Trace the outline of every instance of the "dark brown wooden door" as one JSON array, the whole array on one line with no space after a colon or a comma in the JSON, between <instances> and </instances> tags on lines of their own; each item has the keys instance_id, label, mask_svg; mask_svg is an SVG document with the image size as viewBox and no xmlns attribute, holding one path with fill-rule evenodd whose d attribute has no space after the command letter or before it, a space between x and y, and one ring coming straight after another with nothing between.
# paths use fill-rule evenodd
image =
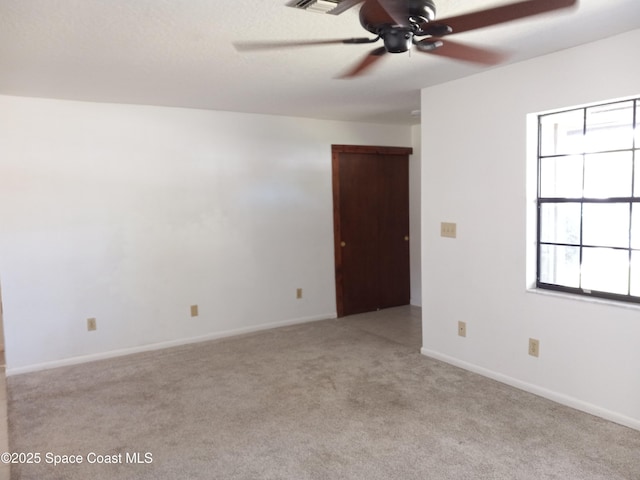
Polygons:
<instances>
[{"instance_id":1,"label":"dark brown wooden door","mask_svg":"<svg viewBox=\"0 0 640 480\"><path fill-rule=\"evenodd\" d=\"M409 268L409 218L408 159L411 149L390 147L369 147L333 145L334 226L335 232L337 309L340 316L408 304L410 299Z\"/></svg>"}]
</instances>

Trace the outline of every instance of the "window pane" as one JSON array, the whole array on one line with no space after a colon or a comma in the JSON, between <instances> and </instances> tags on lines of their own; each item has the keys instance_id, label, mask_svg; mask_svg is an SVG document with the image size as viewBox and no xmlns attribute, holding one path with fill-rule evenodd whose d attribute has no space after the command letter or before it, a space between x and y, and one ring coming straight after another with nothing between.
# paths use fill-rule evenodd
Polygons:
<instances>
[{"instance_id":1,"label":"window pane","mask_svg":"<svg viewBox=\"0 0 640 480\"><path fill-rule=\"evenodd\" d=\"M621 152L585 155L584 190L584 196L592 198L625 197L631 196L632 178L632 151Z\"/></svg>"},{"instance_id":2,"label":"window pane","mask_svg":"<svg viewBox=\"0 0 640 480\"><path fill-rule=\"evenodd\" d=\"M635 139L635 144L636 148L640 148L640 101L636 100L636 118Z\"/></svg>"},{"instance_id":3,"label":"window pane","mask_svg":"<svg viewBox=\"0 0 640 480\"><path fill-rule=\"evenodd\" d=\"M640 197L640 150L636 150L635 153L634 172L635 170L634 177L634 192L633 196ZM640 136L637 141L637 145L640 146ZM640 124L637 128L637 130L640 130Z\"/></svg>"},{"instance_id":4,"label":"window pane","mask_svg":"<svg viewBox=\"0 0 640 480\"><path fill-rule=\"evenodd\" d=\"M630 290L631 295L638 296L640 297L640 252L633 251L631 259Z\"/></svg>"},{"instance_id":5,"label":"window pane","mask_svg":"<svg viewBox=\"0 0 640 480\"><path fill-rule=\"evenodd\" d=\"M582 197L583 171L583 157L581 156L569 156L546 158L540 159L540 197L558 197L577 198Z\"/></svg>"},{"instance_id":6,"label":"window pane","mask_svg":"<svg viewBox=\"0 0 640 480\"><path fill-rule=\"evenodd\" d=\"M631 248L636 249L640 249L640 204L634 203L632 206L631 231Z\"/></svg>"},{"instance_id":7,"label":"window pane","mask_svg":"<svg viewBox=\"0 0 640 480\"><path fill-rule=\"evenodd\" d=\"M629 203L600 203L598 204L584 204L583 209L583 245L619 247L625 248L629 247L630 206Z\"/></svg>"},{"instance_id":8,"label":"window pane","mask_svg":"<svg viewBox=\"0 0 640 480\"><path fill-rule=\"evenodd\" d=\"M580 256L579 247L572 247L549 245L540 245L540 282L571 287L578 288L580 279Z\"/></svg>"},{"instance_id":9,"label":"window pane","mask_svg":"<svg viewBox=\"0 0 640 480\"><path fill-rule=\"evenodd\" d=\"M547 115L540 117L540 129L541 155L545 156L561 154L580 153L583 151L583 147L584 111L581 109Z\"/></svg>"},{"instance_id":10,"label":"window pane","mask_svg":"<svg viewBox=\"0 0 640 480\"><path fill-rule=\"evenodd\" d=\"M582 289L621 294L628 294L629 265L629 252L626 250L618 250L603 248L584 248L582 262L582 283L581 285Z\"/></svg>"},{"instance_id":11,"label":"window pane","mask_svg":"<svg viewBox=\"0 0 640 480\"><path fill-rule=\"evenodd\" d=\"M632 148L633 130L633 101L628 101L588 108L586 115L586 130L585 141L586 151L591 152L620 149L627 149Z\"/></svg>"},{"instance_id":12,"label":"window pane","mask_svg":"<svg viewBox=\"0 0 640 480\"><path fill-rule=\"evenodd\" d=\"M580 203L543 203L541 206L541 241L547 243L558 243L579 244L580 236Z\"/></svg>"}]
</instances>

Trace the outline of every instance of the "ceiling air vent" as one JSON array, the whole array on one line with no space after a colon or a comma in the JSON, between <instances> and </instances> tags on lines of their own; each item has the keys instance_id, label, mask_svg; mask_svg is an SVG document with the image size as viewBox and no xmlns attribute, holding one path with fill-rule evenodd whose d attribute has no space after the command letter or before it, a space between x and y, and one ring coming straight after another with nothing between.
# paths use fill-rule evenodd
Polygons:
<instances>
[{"instance_id":1,"label":"ceiling air vent","mask_svg":"<svg viewBox=\"0 0 640 480\"><path fill-rule=\"evenodd\" d=\"M345 0L295 0L287 3L288 6L317 13L325 13L338 14L345 10L345 8L338 8L340 3L341 3Z\"/></svg>"}]
</instances>

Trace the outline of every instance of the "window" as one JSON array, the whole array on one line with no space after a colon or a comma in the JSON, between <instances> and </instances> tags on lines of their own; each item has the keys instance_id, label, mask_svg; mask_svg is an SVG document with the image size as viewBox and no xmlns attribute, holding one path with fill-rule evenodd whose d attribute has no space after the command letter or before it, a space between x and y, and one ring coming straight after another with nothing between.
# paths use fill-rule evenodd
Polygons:
<instances>
[{"instance_id":1,"label":"window","mask_svg":"<svg viewBox=\"0 0 640 480\"><path fill-rule=\"evenodd\" d=\"M640 98L540 115L538 121L537 265L537 287L579 294L640 303Z\"/></svg>"}]
</instances>

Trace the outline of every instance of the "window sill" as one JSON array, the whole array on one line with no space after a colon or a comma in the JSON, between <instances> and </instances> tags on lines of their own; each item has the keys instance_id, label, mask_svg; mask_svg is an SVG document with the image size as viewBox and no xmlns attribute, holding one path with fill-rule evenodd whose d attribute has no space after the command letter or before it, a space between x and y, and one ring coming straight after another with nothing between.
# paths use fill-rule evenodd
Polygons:
<instances>
[{"instance_id":1,"label":"window sill","mask_svg":"<svg viewBox=\"0 0 640 480\"><path fill-rule=\"evenodd\" d=\"M548 290L534 287L530 287L525 291L529 293L552 297L568 300L583 302L598 304L613 307L640 311L640 304L619 301L602 298L579 295Z\"/></svg>"}]
</instances>

